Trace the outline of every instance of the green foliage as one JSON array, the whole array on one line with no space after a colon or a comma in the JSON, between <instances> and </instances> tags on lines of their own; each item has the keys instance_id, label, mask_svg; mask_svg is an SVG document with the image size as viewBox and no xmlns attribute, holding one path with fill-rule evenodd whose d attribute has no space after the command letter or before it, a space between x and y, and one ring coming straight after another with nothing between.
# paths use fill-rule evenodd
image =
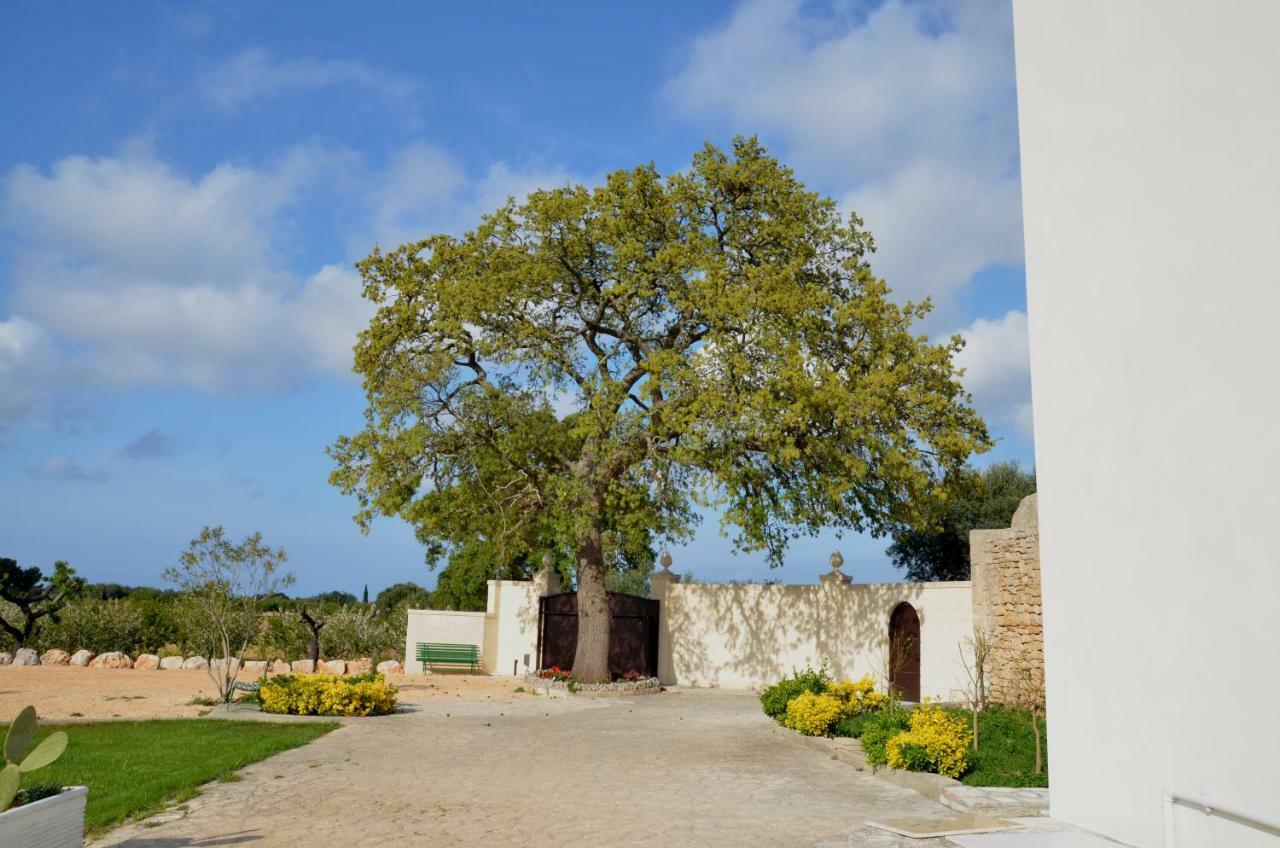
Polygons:
<instances>
[{"instance_id":1,"label":"green foliage","mask_svg":"<svg viewBox=\"0 0 1280 848\"><path fill-rule=\"evenodd\" d=\"M898 745L897 750L898 756L897 767L909 771L932 771L932 761L927 747L921 744L906 742Z\"/></svg>"},{"instance_id":2,"label":"green foliage","mask_svg":"<svg viewBox=\"0 0 1280 848\"><path fill-rule=\"evenodd\" d=\"M905 570L909 581L969 580L969 530L1007 528L1021 500L1036 491L1035 471L1025 473L1016 462L993 463L981 472L966 468L953 474L928 498L921 501L927 516L924 524L899 526L892 531L893 542L886 552L896 566Z\"/></svg>"},{"instance_id":3,"label":"green foliage","mask_svg":"<svg viewBox=\"0 0 1280 848\"><path fill-rule=\"evenodd\" d=\"M951 359L963 341L932 344L913 327L930 305L895 303L868 263L874 242L856 216L843 217L834 201L808 191L753 138L737 138L730 154L707 144L688 169L662 177L652 165L612 173L595 189L578 186L534 192L522 203L512 199L460 238L438 234L384 253L377 249L358 266L376 313L355 347L355 369L363 377L368 403L364 430L334 443L332 483L358 500L357 521L366 528L377 514L403 517L429 549L445 551L484 538L497 548L496 562L536 561L541 550L571 552L580 592L604 591L604 573L622 548L654 537L684 538L697 520L696 506L718 506L739 550L763 550L778 565L791 539L833 527L876 534L921 520L916 503L991 441L962 388ZM607 640L589 639L591 674L603 673Z\"/></svg>"},{"instance_id":4,"label":"green foliage","mask_svg":"<svg viewBox=\"0 0 1280 848\"><path fill-rule=\"evenodd\" d=\"M859 713L852 715L847 715L839 720L831 729L831 735L839 737L860 738L867 723L876 713Z\"/></svg>"},{"instance_id":5,"label":"green foliage","mask_svg":"<svg viewBox=\"0 0 1280 848\"><path fill-rule=\"evenodd\" d=\"M112 651L122 651L134 656L142 652L145 624L143 612L138 605L128 600L96 600L84 599L68 605L62 610L59 621L54 625L45 629L40 641L42 646L63 648L71 652L85 648L97 654ZM176 635L176 625L164 641L153 643L157 649Z\"/></svg>"},{"instance_id":6,"label":"green foliage","mask_svg":"<svg viewBox=\"0 0 1280 848\"><path fill-rule=\"evenodd\" d=\"M1030 712L1026 709L993 704L979 713L979 737L981 743L977 751L970 754L970 771L961 779L967 784L983 786L1048 786L1048 776L1046 772L1035 773L1035 741L1032 733ZM1041 735L1043 745L1044 731L1042 722Z\"/></svg>"},{"instance_id":7,"label":"green foliage","mask_svg":"<svg viewBox=\"0 0 1280 848\"><path fill-rule=\"evenodd\" d=\"M254 652L261 657L280 658L290 662L308 657L310 642L310 631L298 612L287 610L279 612L271 612L265 616L259 639L255 644Z\"/></svg>"},{"instance_id":8,"label":"green foliage","mask_svg":"<svg viewBox=\"0 0 1280 848\"><path fill-rule=\"evenodd\" d=\"M62 792L62 786L52 783L37 783L19 790L14 799L12 806L17 807L58 795Z\"/></svg>"},{"instance_id":9,"label":"green foliage","mask_svg":"<svg viewBox=\"0 0 1280 848\"><path fill-rule=\"evenodd\" d=\"M910 727L910 712L902 709L885 709L879 712L869 714L862 726L861 742L868 762L873 765L887 765L887 756L886 747L889 740Z\"/></svg>"},{"instance_id":10,"label":"green foliage","mask_svg":"<svg viewBox=\"0 0 1280 848\"><path fill-rule=\"evenodd\" d=\"M403 612L397 616L382 616L376 609L347 606L338 609L326 615L324 629L320 632L321 656L326 657L358 658L363 657L383 659L397 655L404 650L406 621Z\"/></svg>"},{"instance_id":11,"label":"green foliage","mask_svg":"<svg viewBox=\"0 0 1280 848\"><path fill-rule=\"evenodd\" d=\"M330 722L282 723L196 719L166 719L160 720L73 725L65 728L71 743L65 755L41 774L43 779L61 786L88 785L89 791L85 821L90 837L131 816L138 816L164 808L170 801L190 799L200 785L278 753L302 745L339 727Z\"/></svg>"},{"instance_id":12,"label":"green foliage","mask_svg":"<svg viewBox=\"0 0 1280 848\"><path fill-rule=\"evenodd\" d=\"M179 626L184 642L207 648L207 657L234 657L242 660L249 644L258 634L262 613L260 601L292 585L295 577L279 570L288 557L283 549L273 550L264 544L261 533L251 534L238 544L232 544L220 527L205 527L180 556L178 565L164 570L165 580L178 586L184 594ZM226 662L214 677L220 698L229 703L239 667Z\"/></svg>"},{"instance_id":13,"label":"green foliage","mask_svg":"<svg viewBox=\"0 0 1280 848\"><path fill-rule=\"evenodd\" d=\"M43 618L56 621L60 610L71 600L83 593L85 583L67 563L62 561L55 562L53 574L46 577L38 567L21 568L14 559L0 557L0 601L5 606L0 611L0 634L15 647L25 647L34 640Z\"/></svg>"},{"instance_id":14,"label":"green foliage","mask_svg":"<svg viewBox=\"0 0 1280 848\"><path fill-rule=\"evenodd\" d=\"M356 595L340 590L331 590L331 591L319 594L307 599L298 599L328 606L345 606L357 603Z\"/></svg>"},{"instance_id":15,"label":"green foliage","mask_svg":"<svg viewBox=\"0 0 1280 848\"><path fill-rule=\"evenodd\" d=\"M816 695L826 693L831 681L827 668L824 666L817 669L807 667L801 670L793 669L792 677L784 677L777 683L765 689L760 696L763 712L778 721L785 715L789 702L804 692L810 692Z\"/></svg>"},{"instance_id":16,"label":"green foliage","mask_svg":"<svg viewBox=\"0 0 1280 848\"><path fill-rule=\"evenodd\" d=\"M413 582L401 582L388 587L379 592L374 601L375 606L384 610L388 610L403 606L410 608L426 609L430 607L431 591Z\"/></svg>"},{"instance_id":17,"label":"green foliage","mask_svg":"<svg viewBox=\"0 0 1280 848\"><path fill-rule=\"evenodd\" d=\"M41 740L35 747L28 751L36 737L38 726L38 720L34 707L28 706L22 710L8 727L4 747L5 764L0 771L0 811L7 809L14 801L19 791L21 775L50 766L60 757L67 748L68 738L64 732L52 733Z\"/></svg>"}]
</instances>

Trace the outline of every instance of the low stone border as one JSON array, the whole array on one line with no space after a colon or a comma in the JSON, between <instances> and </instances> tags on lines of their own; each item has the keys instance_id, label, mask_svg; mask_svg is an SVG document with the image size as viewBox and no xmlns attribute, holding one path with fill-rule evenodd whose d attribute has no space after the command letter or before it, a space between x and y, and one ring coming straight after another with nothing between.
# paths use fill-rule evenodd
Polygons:
<instances>
[{"instance_id":1,"label":"low stone border","mask_svg":"<svg viewBox=\"0 0 1280 848\"><path fill-rule=\"evenodd\" d=\"M576 694L585 694L595 696L623 696L655 694L661 691L661 684L656 676L633 681L618 681L610 683L600 683L588 684L569 681L558 681L540 677L533 673L527 673L524 678L524 684L527 689L551 697L566 697Z\"/></svg>"},{"instance_id":2,"label":"low stone border","mask_svg":"<svg viewBox=\"0 0 1280 848\"><path fill-rule=\"evenodd\" d=\"M216 668L226 661L218 659L210 660L202 656L181 657L177 656L160 657L154 654L141 654L135 659L121 652L95 653L81 649L73 654L54 648L39 655L34 649L24 648L12 653L0 651L0 666L63 666L117 669L155 670ZM396 660L387 660L377 663L376 667L371 659L366 657L353 660L334 659L324 660L314 667L310 660L297 660L290 663L280 660L246 660L241 668L234 658L229 661L247 675L323 673L341 675L351 675L369 673L375 670L385 674L403 674L403 664Z\"/></svg>"},{"instance_id":3,"label":"low stone border","mask_svg":"<svg viewBox=\"0 0 1280 848\"><path fill-rule=\"evenodd\" d=\"M802 745L854 766L859 771L866 771L883 780L914 791L951 809L960 812L984 813L1007 817L1031 817L1048 815L1048 789L1034 788L974 787L945 776L924 772L914 772L868 764L860 740L843 737L810 737L776 724L775 729Z\"/></svg>"}]
</instances>

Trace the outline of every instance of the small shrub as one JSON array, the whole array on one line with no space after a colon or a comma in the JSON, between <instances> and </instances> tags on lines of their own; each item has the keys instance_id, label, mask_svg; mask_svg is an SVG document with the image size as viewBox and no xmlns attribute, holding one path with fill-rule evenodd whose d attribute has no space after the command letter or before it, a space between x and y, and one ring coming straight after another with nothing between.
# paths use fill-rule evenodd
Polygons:
<instances>
[{"instance_id":1,"label":"small shrub","mask_svg":"<svg viewBox=\"0 0 1280 848\"><path fill-rule=\"evenodd\" d=\"M862 713L851 715L845 715L831 728L831 735L839 737L860 738L867 723L875 713Z\"/></svg>"},{"instance_id":2,"label":"small shrub","mask_svg":"<svg viewBox=\"0 0 1280 848\"><path fill-rule=\"evenodd\" d=\"M794 670L791 678L784 678L777 683L765 689L760 695L763 711L772 718L781 722L790 701L802 693L809 692L816 695L825 693L831 682L825 666L818 669L807 667L802 670Z\"/></svg>"},{"instance_id":3,"label":"small shrub","mask_svg":"<svg viewBox=\"0 0 1280 848\"><path fill-rule=\"evenodd\" d=\"M911 727L908 711L897 709L891 710L888 709L869 714L865 720L862 731L861 740L868 762L873 765L887 765L886 746L889 740Z\"/></svg>"},{"instance_id":4,"label":"small shrub","mask_svg":"<svg viewBox=\"0 0 1280 848\"><path fill-rule=\"evenodd\" d=\"M397 620L381 615L377 609L348 605L324 614L325 627L320 633L321 655L327 657L364 657L385 658L403 650L405 642L404 626L397 626Z\"/></svg>"},{"instance_id":5,"label":"small shrub","mask_svg":"<svg viewBox=\"0 0 1280 848\"><path fill-rule=\"evenodd\" d=\"M62 787L56 783L38 783L17 791L12 806L17 807L58 795L62 792Z\"/></svg>"},{"instance_id":6,"label":"small shrub","mask_svg":"<svg viewBox=\"0 0 1280 848\"><path fill-rule=\"evenodd\" d=\"M829 694L815 694L809 691L804 691L789 702L783 718L783 724L808 736L827 736L831 727L844 714L845 704L841 700Z\"/></svg>"},{"instance_id":7,"label":"small shrub","mask_svg":"<svg viewBox=\"0 0 1280 848\"><path fill-rule=\"evenodd\" d=\"M890 741L888 748L890 766L910 771L932 771L932 764L928 750L922 745L914 743L904 742L897 743L897 739Z\"/></svg>"},{"instance_id":8,"label":"small shrub","mask_svg":"<svg viewBox=\"0 0 1280 848\"><path fill-rule=\"evenodd\" d=\"M43 630L41 634L40 646L46 648L59 647L71 652L81 649L87 649L95 653L119 651L135 656L143 646L142 640L145 627L143 615L136 606L126 600L81 600L68 605L60 611L58 620Z\"/></svg>"},{"instance_id":9,"label":"small shrub","mask_svg":"<svg viewBox=\"0 0 1280 848\"><path fill-rule=\"evenodd\" d=\"M845 715L850 716L869 713L883 708L888 702L888 696L877 691L874 679L869 675L865 675L856 681L844 680L833 684L828 688L828 693L840 699L845 707Z\"/></svg>"},{"instance_id":10,"label":"small shrub","mask_svg":"<svg viewBox=\"0 0 1280 848\"><path fill-rule=\"evenodd\" d=\"M265 681L258 692L263 712L299 715L352 716L386 715L395 710L397 689L385 682L381 674L375 674L344 678L334 675L284 675Z\"/></svg>"},{"instance_id":11,"label":"small shrub","mask_svg":"<svg viewBox=\"0 0 1280 848\"><path fill-rule=\"evenodd\" d=\"M925 703L911 713L909 729L898 734L888 741L885 748L887 763L890 767L918 771L928 771L957 779L969 768L968 756L972 740L971 733L963 716L945 710L939 706Z\"/></svg>"}]
</instances>

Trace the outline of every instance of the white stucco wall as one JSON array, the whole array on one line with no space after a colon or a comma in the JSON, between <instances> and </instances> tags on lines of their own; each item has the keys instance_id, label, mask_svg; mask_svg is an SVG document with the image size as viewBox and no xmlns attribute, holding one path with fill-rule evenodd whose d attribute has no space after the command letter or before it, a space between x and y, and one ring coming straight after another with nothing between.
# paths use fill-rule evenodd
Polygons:
<instances>
[{"instance_id":1,"label":"white stucco wall","mask_svg":"<svg viewBox=\"0 0 1280 848\"><path fill-rule=\"evenodd\" d=\"M539 597L535 583L530 581L488 581L488 612L493 629L490 633L491 655L486 655L486 669L492 674L510 676L516 667L518 676L536 668L537 660L536 656ZM525 668L525 656L530 664Z\"/></svg>"},{"instance_id":2,"label":"white stucco wall","mask_svg":"<svg viewBox=\"0 0 1280 848\"><path fill-rule=\"evenodd\" d=\"M959 698L964 686L958 651L960 640L972 635L972 602L969 582L920 584L769 585L669 584L662 596L665 625L663 659L670 663L666 681L681 685L750 688L771 684L797 667L826 663L835 677L878 676L884 667L890 614L898 602L907 601L916 609L921 625L921 695L950 700Z\"/></svg>"},{"instance_id":3,"label":"white stucco wall","mask_svg":"<svg viewBox=\"0 0 1280 848\"><path fill-rule=\"evenodd\" d=\"M422 673L422 664L416 661L416 645L421 642L472 644L483 648L485 635L485 613L430 610L408 610L404 666L406 673Z\"/></svg>"},{"instance_id":4,"label":"white stucco wall","mask_svg":"<svg viewBox=\"0 0 1280 848\"><path fill-rule=\"evenodd\" d=\"M1048 698L1051 812L1055 816L1144 848L1163 844L1161 788L1170 784L1272 815L1280 811L1280 735L1274 719L1280 699L1280 566L1273 526L1280 511L1280 334L1280 3L1268 0L1014 0ZM1179 846L1277 846L1280 838L1181 807L1174 821Z\"/></svg>"}]
</instances>

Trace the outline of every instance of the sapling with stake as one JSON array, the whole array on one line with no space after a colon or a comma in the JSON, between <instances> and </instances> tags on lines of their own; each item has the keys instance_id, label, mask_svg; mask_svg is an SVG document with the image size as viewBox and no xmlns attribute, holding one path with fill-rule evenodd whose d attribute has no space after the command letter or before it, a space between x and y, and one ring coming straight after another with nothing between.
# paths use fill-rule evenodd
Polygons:
<instances>
[{"instance_id":1,"label":"sapling with stake","mask_svg":"<svg viewBox=\"0 0 1280 848\"><path fill-rule=\"evenodd\" d=\"M965 672L967 683L965 693L972 715L972 743L974 752L979 749L979 713L986 708L987 700L986 672L993 646L990 637L982 628L975 625L972 636L965 638L958 646L961 664Z\"/></svg>"}]
</instances>

